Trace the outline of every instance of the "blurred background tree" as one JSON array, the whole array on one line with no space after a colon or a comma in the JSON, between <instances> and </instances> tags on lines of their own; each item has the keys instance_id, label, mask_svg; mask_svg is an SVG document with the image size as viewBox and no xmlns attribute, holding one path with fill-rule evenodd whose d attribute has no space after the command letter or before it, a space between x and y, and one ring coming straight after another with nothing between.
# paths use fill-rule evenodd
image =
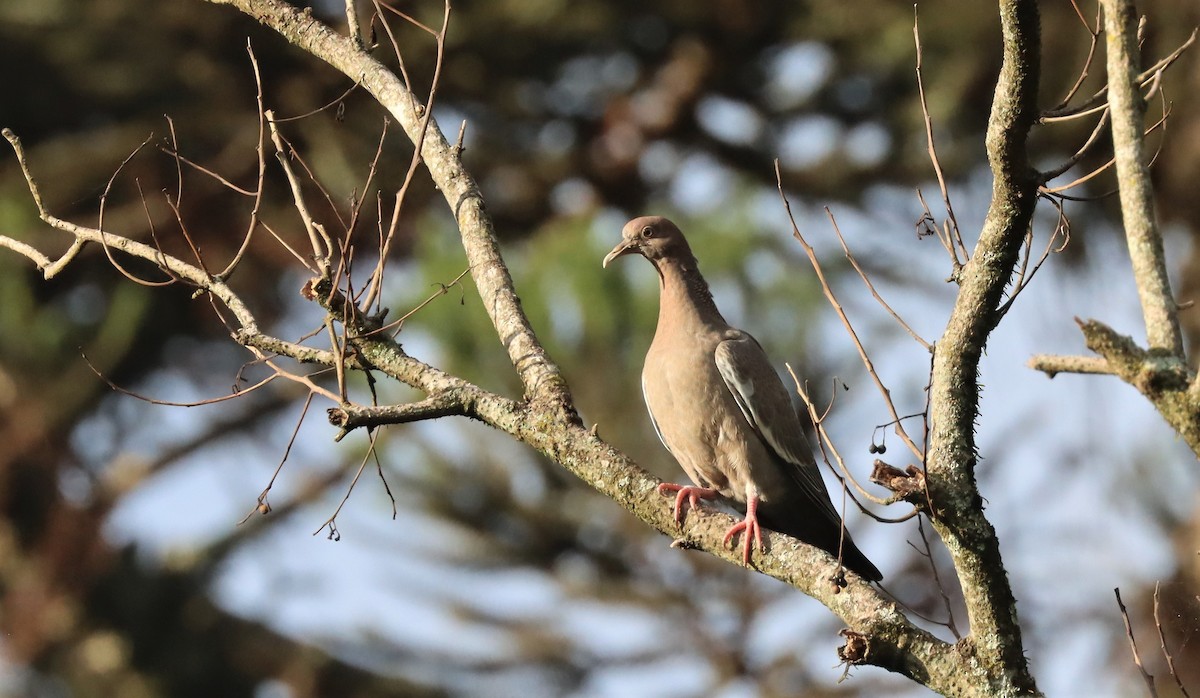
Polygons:
<instances>
[{"instance_id":1,"label":"blurred background tree","mask_svg":"<svg viewBox=\"0 0 1200 698\"><path fill-rule=\"evenodd\" d=\"M182 403L228 393L245 358L207 308L182 292L137 287L113 272L101 250L94 249L49 284L21 257L0 253L0 690L14 696L407 695L897 695L922 689L869 669L843 684L832 665L837 619L785 586L692 553L667 550L665 540L537 456L465 419L390 429L379 440L383 471L397 498L397 520L381 484L363 479L340 519L338 543L309 535L332 513L367 446L353 438L335 447L325 426L307 422L273 491L274 513L238 525L282 458L304 397L286 387L201 409L163 408L111 391L80 356L119 386ZM585 419L663 478L678 478L645 419L636 377L654 325L653 280L633 269L602 275L598 262L630 215L663 211L685 224L725 312L830 396L832 375L852 389L838 399L834 429L864 474L883 415L790 235L774 190L772 160L778 156L805 230L828 230L821 207L831 205L856 251L920 331L935 335L951 297L939 248L916 241L917 187L934 193L915 81L911 7L891 4L545 0L456 4L435 115L449 134L465 119L466 162L481 183L531 319L568 376ZM1029 352L1078 347L1071 314L1135 312L1111 198L1071 205L1072 242L1030 290L989 350L981 481L1010 566L1036 674L1047 692L1138 689L1110 589L1121 585L1147 643L1150 590L1161 579L1169 642L1196 687L1200 526L1195 462L1133 392L1111 380L1064 377L1050 384L1020 366ZM171 147L241 186L254 186L258 124L247 37L259 58L267 106L288 117L332 103L350 84L237 14L197 2L8 0L0 8L0 123L22 136L50 208L64 218L90 220L114 168L152 133L108 196L105 224L146 240L151 220L168 245L183 245L160 192L176 192L176 162L154 148ZM1000 52L994 7L970 3L920 5L928 105L964 231L979 227L990 186L981 142ZM287 124L285 131L339 206L400 187L412 146L389 135L376 181L360 191L382 131L382 113L355 91L339 106ZM1162 84L1174 114L1153 169L1182 301L1197 293L1200 136L1193 51ZM518 391L471 286L455 287L410 318L401 337L411 351L493 390ZM397 274L384 305L408 310L465 268L447 216L419 176L401 221ZM850 524L898 597L929 615L945 614L926 561L901 541L919 541L914 529L873 525L858 516ZM315 318L295 294L303 280L277 245L255 245L236 284L273 326L307 329ZM179 212L212 257L230 258L240 244L252 203L205 177L188 172ZM893 390L914 413L922 407L928 359L867 302L849 295ZM1090 39L1071 2L1044 4L1043 107L1059 102L1083 66ZM21 239L46 237L14 160L0 158L0 230ZM1182 0L1149 0L1146 56L1166 55L1200 22L1200 7ZM435 50L426 34L394 24L416 90L428 89ZM1083 123L1039 128L1030 149L1051 163L1065 159L1088 134ZM295 226L286 188L272 171L261 217L273 226ZM405 1L395 7L437 25L441 5ZM313 10L336 24L342 3L326 2ZM1193 350L1200 327L1195 310L1183 315ZM1112 177L1099 177L1081 193L1106 194Z\"/></svg>"}]
</instances>

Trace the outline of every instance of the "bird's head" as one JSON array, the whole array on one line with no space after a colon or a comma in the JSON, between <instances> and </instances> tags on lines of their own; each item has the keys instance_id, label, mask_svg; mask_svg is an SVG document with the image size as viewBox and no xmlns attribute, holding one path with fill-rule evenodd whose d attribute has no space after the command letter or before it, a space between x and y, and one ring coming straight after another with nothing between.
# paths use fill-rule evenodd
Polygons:
<instances>
[{"instance_id":1,"label":"bird's head","mask_svg":"<svg viewBox=\"0 0 1200 698\"><path fill-rule=\"evenodd\" d=\"M691 251L682 233L676 225L666 218L658 216L643 216L629 221L622 230L622 240L603 260L604 267L617 258L629 254L639 254L656 264L662 259L691 257Z\"/></svg>"}]
</instances>

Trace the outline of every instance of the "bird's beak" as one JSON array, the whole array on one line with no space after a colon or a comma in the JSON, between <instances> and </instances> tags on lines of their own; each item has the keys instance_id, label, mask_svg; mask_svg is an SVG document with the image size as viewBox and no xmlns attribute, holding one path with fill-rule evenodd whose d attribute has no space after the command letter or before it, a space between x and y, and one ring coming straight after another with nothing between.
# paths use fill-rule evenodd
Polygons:
<instances>
[{"instance_id":1,"label":"bird's beak","mask_svg":"<svg viewBox=\"0 0 1200 698\"><path fill-rule=\"evenodd\" d=\"M637 240L623 240L618 244L603 258L602 266L605 268L615 259L624 255L636 252L638 251Z\"/></svg>"}]
</instances>

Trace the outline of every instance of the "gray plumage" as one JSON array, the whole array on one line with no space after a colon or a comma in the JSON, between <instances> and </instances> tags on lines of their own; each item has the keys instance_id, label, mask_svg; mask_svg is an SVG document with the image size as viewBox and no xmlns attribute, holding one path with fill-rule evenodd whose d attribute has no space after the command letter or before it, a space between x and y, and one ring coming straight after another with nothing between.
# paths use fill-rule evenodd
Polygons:
<instances>
[{"instance_id":1,"label":"gray plumage","mask_svg":"<svg viewBox=\"0 0 1200 698\"><path fill-rule=\"evenodd\" d=\"M662 484L659 491L676 493L675 517L682 522L684 504L722 496L746 512L746 518L728 531L726 542L741 533L745 560L749 564L753 541L761 542L759 524L803 540L837 557L840 548L844 565L869 580L880 580L882 575L854 544L833 507L788 393L761 346L751 335L728 325L719 312L682 231L666 218L648 216L631 220L622 230L622 241L604 258L604 266L624 254L640 254L652 263L660 276L660 310L656 333L646 357L642 378L644 396L656 433L696 486Z\"/></svg>"}]
</instances>

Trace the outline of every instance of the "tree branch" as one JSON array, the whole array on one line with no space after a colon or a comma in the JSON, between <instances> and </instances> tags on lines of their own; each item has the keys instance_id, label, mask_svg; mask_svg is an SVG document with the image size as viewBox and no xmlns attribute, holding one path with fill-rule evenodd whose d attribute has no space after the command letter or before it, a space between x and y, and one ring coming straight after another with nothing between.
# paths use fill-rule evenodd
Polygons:
<instances>
[{"instance_id":1,"label":"tree branch","mask_svg":"<svg viewBox=\"0 0 1200 698\"><path fill-rule=\"evenodd\" d=\"M987 129L986 146L994 181L991 204L971 260L962 269L959 294L944 333L936 346L930 391L930 432L926 468L934 524L952 556L963 590L972 635L962 641L971 645L995 692L1017 695L1037 693L1025 659L1014 599L1004 568L995 531L983 512L975 477L976 453L975 422L979 414L979 363L988 337L1002 316L999 307L1015 268L1036 202L1038 174L1028 163L1025 142L1037 115L1036 101L1040 67L1040 24L1036 0L1002 0L999 4L1002 30L1003 60Z\"/></svg>"},{"instance_id":2,"label":"tree branch","mask_svg":"<svg viewBox=\"0 0 1200 698\"><path fill-rule=\"evenodd\" d=\"M1200 401L1189 392L1189 384L1197 380L1196 374L1177 358L1162 350L1144 350L1130 337L1121 335L1106 325L1095 320L1083 321L1077 320L1088 348L1100 355L1110 368L1110 372L1137 389L1151 402L1167 422L1184 440L1195 453L1200 457Z\"/></svg>"},{"instance_id":3,"label":"tree branch","mask_svg":"<svg viewBox=\"0 0 1200 698\"><path fill-rule=\"evenodd\" d=\"M429 119L427 132L424 127L424 106L394 73L370 55L359 50L352 39L340 35L313 17L310 10L301 11L280 0L205 0L212 3L232 5L274 31L303 50L319 58L361 85L394 117L414 143L422 142L421 155L437 188L442 193L456 219L473 278L489 316L523 384L526 399L549 403L564 419L579 422L569 390L559 367L553 362L536 337L515 292L511 277L501 256L491 219L487 214L477 184L464 167L457 150L449 144L435 120Z\"/></svg>"},{"instance_id":4,"label":"tree branch","mask_svg":"<svg viewBox=\"0 0 1200 698\"><path fill-rule=\"evenodd\" d=\"M1171 292L1161 234L1158 229L1144 143L1145 103L1139 91L1138 80L1139 49L1137 35L1137 14L1132 0L1101 0L1105 18L1109 95L1114 153L1124 227L1150 348L1165 350L1180 359L1184 358L1183 341L1177 315L1177 305Z\"/></svg>"},{"instance_id":5,"label":"tree branch","mask_svg":"<svg viewBox=\"0 0 1200 698\"><path fill-rule=\"evenodd\" d=\"M1096 374L1111 375L1113 372L1105 359L1096 357L1038 354L1031 357L1027 362L1027 366L1035 370L1045 372L1049 378L1053 378L1059 373Z\"/></svg>"},{"instance_id":6,"label":"tree branch","mask_svg":"<svg viewBox=\"0 0 1200 698\"><path fill-rule=\"evenodd\" d=\"M368 406L346 404L328 409L328 416L331 424L342 429L334 441L339 440L347 433L357 428L401 424L450 416L470 416L468 405L453 392L443 392L431 396L418 402L398 405Z\"/></svg>"},{"instance_id":7,"label":"tree branch","mask_svg":"<svg viewBox=\"0 0 1200 698\"><path fill-rule=\"evenodd\" d=\"M148 245L98 229L78 225L61 219L51 214L42 206L40 192L26 165L23 147L19 138L8 129L4 129L3 134L13 147L22 166L30 192L39 209L39 217L50 226L74 237L71 250L77 250L87 242L93 242L154 263L170 275L186 281L218 298L233 314L243 330L250 333L258 333L256 320L246 305L224 282L214 278L200 268ZM49 259L30 246L30 254L11 244L4 244L8 247L24 254L41 266L41 260ZM65 256L53 265L59 271L70 259ZM0 241L10 239L0 235Z\"/></svg>"},{"instance_id":8,"label":"tree branch","mask_svg":"<svg viewBox=\"0 0 1200 698\"><path fill-rule=\"evenodd\" d=\"M946 643L910 622L895 602L851 572L843 586L830 582L841 569L837 561L822 550L774 532L764 536L769 550L754 559L756 569L796 587L833 610L850 628L841 655L849 664L870 664L898 672L946 695L1023 695L1037 692L1024 658L1013 598L1004 571L994 530L983 514L975 479L974 419L978 416L978 366L987 338L1000 319L1004 289L1012 276L1036 200L1037 175L1026 160L1025 139L1034 120L1039 64L1039 35L1036 0L1000 0L1005 56L988 130L988 153L995 179L993 201L973 257L961 271L959 298L935 353L930 392L930 437L926 471L933 520L949 549L963 585L973 635L956 644ZM345 37L282 0L206 0L234 6L361 84L405 128L458 222L471 273L497 333L524 387L524 399L514 401L409 356L398 342L379 329L380 319L363 315L327 275L306 285L306 297L320 304L345 330L336 351L319 350L260 334L248 307L219 278L145 244L57 219L44 210L32 177L25 173L43 221L74 236L75 245L90 241L158 263L166 272L213 294L232 311L239 326L233 337L260 355L266 351L308 362L377 370L430 396L414 404L379 408L340 404L330 412L342 427L403 422L456 414L470 416L504 432L556 462L655 529L733 564L741 564L742 552L725 547L724 535L734 520L726 514L701 509L691 513L681 529L657 487L661 482L581 425L561 371L544 351L521 307L476 184L425 109L397 76ZM49 258L28 246L10 245L42 266Z\"/></svg>"},{"instance_id":9,"label":"tree branch","mask_svg":"<svg viewBox=\"0 0 1200 698\"><path fill-rule=\"evenodd\" d=\"M1144 142L1145 103L1138 86L1147 74L1138 74L1137 14L1132 0L1102 0L1107 37L1108 97L1112 123L1113 144L1124 228L1150 350L1141 349L1132 338L1120 334L1101 322L1076 320L1084 335L1086 346L1103 358L1034 356L1029 365L1052 375L1059 370L1114 374L1143 394L1199 457L1200 453L1200 375L1187 365L1178 318L1178 307L1171 292L1161 233L1157 225ZM1175 52L1152 70L1161 72L1195 40L1196 32Z\"/></svg>"}]
</instances>

